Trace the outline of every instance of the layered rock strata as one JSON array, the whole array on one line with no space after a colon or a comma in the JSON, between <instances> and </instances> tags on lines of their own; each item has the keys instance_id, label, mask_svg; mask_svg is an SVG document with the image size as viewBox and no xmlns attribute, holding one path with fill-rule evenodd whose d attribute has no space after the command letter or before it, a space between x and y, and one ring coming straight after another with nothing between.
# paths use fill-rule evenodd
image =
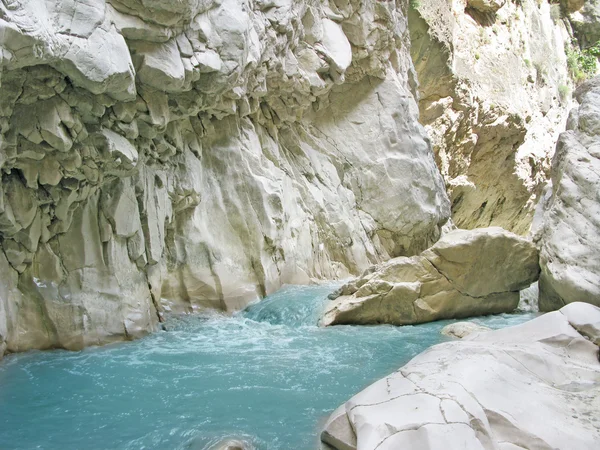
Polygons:
<instances>
[{"instance_id":1,"label":"layered rock strata","mask_svg":"<svg viewBox=\"0 0 600 450\"><path fill-rule=\"evenodd\" d=\"M452 218L459 228L499 226L524 236L529 231L534 211L548 177L554 144L566 121L572 89L569 79L564 47L570 39L569 28L557 14L556 7L545 0L502 1L498 0L431 0L411 3L416 6L409 13L411 52L418 74L421 120L431 137L438 164L444 176L452 204Z\"/></svg>"},{"instance_id":2,"label":"layered rock strata","mask_svg":"<svg viewBox=\"0 0 600 450\"><path fill-rule=\"evenodd\" d=\"M155 328L163 311L189 311L205 307L233 310L278 288L283 283L305 283L314 278L332 279L358 273L372 264L395 256L416 254L435 242L449 215L449 203L424 130L418 123L404 1L360 1L114 0L16 0L0 3L0 189L0 345L11 351L51 347L80 348L87 345L137 337Z\"/></svg>"},{"instance_id":3,"label":"layered rock strata","mask_svg":"<svg viewBox=\"0 0 600 450\"><path fill-rule=\"evenodd\" d=\"M580 106L571 111L566 132L562 133L558 141L552 167L552 186L547 199L540 206L543 213L540 218L542 226L537 237L540 242L540 262L541 266L539 308L543 311L555 310L570 302L588 302L600 307L600 205L599 201L600 185L600 77L596 77L580 86L575 93Z\"/></svg>"},{"instance_id":4,"label":"layered rock strata","mask_svg":"<svg viewBox=\"0 0 600 450\"><path fill-rule=\"evenodd\" d=\"M531 241L497 227L468 230L455 230L444 235L434 246L417 256L395 258L381 265L370 268L360 278L345 285L331 297L339 296L328 304L321 320L321 325L326 326L340 324L374 324L383 323L402 325L421 323L444 319L460 318L513 311L519 304L519 291L537 280L539 275L538 251Z\"/></svg>"},{"instance_id":5,"label":"layered rock strata","mask_svg":"<svg viewBox=\"0 0 600 450\"><path fill-rule=\"evenodd\" d=\"M573 303L556 312L549 313L524 324L496 331L475 334L458 341L437 345L418 356L396 372L366 388L335 411L329 419L321 436L324 449L349 450L381 450L407 448L425 450L464 450L569 449L596 450L600 437L598 412L600 408L600 365L598 361L598 344L600 340L600 309L588 304Z\"/></svg>"}]
</instances>

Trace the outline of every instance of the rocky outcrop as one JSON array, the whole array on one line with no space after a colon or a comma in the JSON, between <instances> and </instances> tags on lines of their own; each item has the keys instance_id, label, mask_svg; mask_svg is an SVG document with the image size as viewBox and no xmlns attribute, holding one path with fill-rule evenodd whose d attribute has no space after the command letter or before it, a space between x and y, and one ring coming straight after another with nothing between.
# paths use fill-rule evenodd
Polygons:
<instances>
[{"instance_id":1,"label":"rocky outcrop","mask_svg":"<svg viewBox=\"0 0 600 450\"><path fill-rule=\"evenodd\" d=\"M418 256L394 258L380 266L369 269L362 277L343 286L335 295L340 295L327 306L320 323L325 326L339 324L368 324L387 323L397 325L415 324L437 320L510 312L516 308L519 302L519 291L537 280L539 275L538 252L531 241L497 227L487 229L457 230L447 233L433 246Z\"/></svg>"},{"instance_id":2,"label":"rocky outcrop","mask_svg":"<svg viewBox=\"0 0 600 450\"><path fill-rule=\"evenodd\" d=\"M570 39L567 28L553 6L545 0L502 1L490 0L431 0L410 3L417 6L408 13L411 38L411 54L418 74L420 119L430 135L436 155L436 160L444 176L452 204L452 218L459 228L499 226L519 234L528 234L535 208L549 175L552 152L559 133L563 130L570 102L571 92L564 47Z\"/></svg>"},{"instance_id":3,"label":"rocky outcrop","mask_svg":"<svg viewBox=\"0 0 600 450\"><path fill-rule=\"evenodd\" d=\"M600 6L596 1L573 0L561 0L563 11L567 13L568 20L574 32L578 39L580 46L584 48L595 45L600 39Z\"/></svg>"},{"instance_id":4,"label":"rocky outcrop","mask_svg":"<svg viewBox=\"0 0 600 450\"><path fill-rule=\"evenodd\" d=\"M439 332L443 335L447 336L461 339L474 333L486 332L492 330L488 327L483 326L472 322L458 322L447 325Z\"/></svg>"},{"instance_id":5,"label":"rocky outcrop","mask_svg":"<svg viewBox=\"0 0 600 450\"><path fill-rule=\"evenodd\" d=\"M597 343L600 336L600 309L588 304L575 303L521 325L491 332L475 334L458 341L437 345L416 357L398 371L366 388L335 411L329 419L321 436L326 448L354 450L417 448L424 450L473 449L492 450L527 449L596 449L599 441L598 412L600 408L600 368Z\"/></svg>"},{"instance_id":6,"label":"rocky outcrop","mask_svg":"<svg viewBox=\"0 0 600 450\"><path fill-rule=\"evenodd\" d=\"M568 122L568 130L560 135L552 165L552 185L549 197L543 204L542 228L539 232L541 273L539 285L540 292L539 309L545 311L557 309L570 302L588 302L600 307L600 212L598 200L600 189L600 76L578 87L576 94L580 106L572 110Z\"/></svg>"},{"instance_id":7,"label":"rocky outcrop","mask_svg":"<svg viewBox=\"0 0 600 450\"><path fill-rule=\"evenodd\" d=\"M283 283L304 283L313 278L344 278L392 256L416 254L434 243L449 215L449 204L424 131L418 123L404 1L381 2L188 0L175 2L164 0L17 0L0 4L0 177L0 274L0 343L10 351L54 347L76 348L139 336L155 328L164 311L187 311L207 307L233 310L278 288Z\"/></svg>"},{"instance_id":8,"label":"rocky outcrop","mask_svg":"<svg viewBox=\"0 0 600 450\"><path fill-rule=\"evenodd\" d=\"M467 8L471 8L476 10L482 13L496 13L499 9L503 7L507 0L467 0Z\"/></svg>"}]
</instances>

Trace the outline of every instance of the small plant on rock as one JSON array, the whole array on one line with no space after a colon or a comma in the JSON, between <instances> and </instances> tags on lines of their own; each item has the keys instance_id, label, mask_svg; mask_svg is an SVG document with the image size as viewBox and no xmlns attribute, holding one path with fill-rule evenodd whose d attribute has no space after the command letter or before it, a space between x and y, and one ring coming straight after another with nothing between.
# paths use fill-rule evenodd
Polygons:
<instances>
[{"instance_id":1,"label":"small plant on rock","mask_svg":"<svg viewBox=\"0 0 600 450\"><path fill-rule=\"evenodd\" d=\"M562 84L558 86L558 88L559 96L562 102L566 101L567 100L570 93L570 89L569 86Z\"/></svg>"},{"instance_id":2,"label":"small plant on rock","mask_svg":"<svg viewBox=\"0 0 600 450\"><path fill-rule=\"evenodd\" d=\"M565 51L567 58L567 65L571 75L575 82L579 83L589 78L595 74L597 70L597 62L600 55L600 40L593 45L584 49L580 49L575 39L571 44L566 46Z\"/></svg>"}]
</instances>

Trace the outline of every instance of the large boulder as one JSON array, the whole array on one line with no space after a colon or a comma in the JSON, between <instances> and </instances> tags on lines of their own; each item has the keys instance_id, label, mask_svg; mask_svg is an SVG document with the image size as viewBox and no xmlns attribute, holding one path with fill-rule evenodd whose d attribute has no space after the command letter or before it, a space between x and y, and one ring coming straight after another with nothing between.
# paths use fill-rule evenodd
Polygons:
<instances>
[{"instance_id":1,"label":"large boulder","mask_svg":"<svg viewBox=\"0 0 600 450\"><path fill-rule=\"evenodd\" d=\"M561 134L557 145L552 168L552 189L545 205L540 236L541 243L540 260L541 267L539 309L545 311L557 309L570 302L588 302L600 307L600 206L598 199L600 188L600 76L578 87L576 96L581 105L571 112L567 131Z\"/></svg>"},{"instance_id":2,"label":"large boulder","mask_svg":"<svg viewBox=\"0 0 600 450\"><path fill-rule=\"evenodd\" d=\"M320 437L328 447L338 450L386 450L406 448L424 450L493 450L540 449L587 450L597 449L600 441L600 368L597 343L600 336L600 309L588 304L575 303L521 325L491 332L474 334L461 340L435 346L415 358L396 372L370 386L352 398L333 413Z\"/></svg>"},{"instance_id":3,"label":"large boulder","mask_svg":"<svg viewBox=\"0 0 600 450\"><path fill-rule=\"evenodd\" d=\"M472 230L455 230L448 233L432 247L415 257L400 257L368 270L362 277L343 286L338 292L339 296L328 305L320 324L325 326L339 324L365 324L386 323L398 325L421 323L437 320L509 312L517 307L519 300L519 291L537 280L539 274L538 253L532 242L498 227Z\"/></svg>"}]
</instances>

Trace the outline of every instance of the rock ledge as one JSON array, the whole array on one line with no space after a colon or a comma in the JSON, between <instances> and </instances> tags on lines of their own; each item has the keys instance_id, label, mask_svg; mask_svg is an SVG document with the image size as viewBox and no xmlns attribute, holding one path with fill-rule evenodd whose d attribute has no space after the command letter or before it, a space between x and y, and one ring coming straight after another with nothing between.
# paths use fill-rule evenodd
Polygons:
<instances>
[{"instance_id":1,"label":"rock ledge","mask_svg":"<svg viewBox=\"0 0 600 450\"><path fill-rule=\"evenodd\" d=\"M600 308L584 303L572 303L558 311L546 314L522 325L485 333L476 334L459 341L437 345L418 356L396 372L370 386L337 409L330 417L321 436L325 448L340 450L384 450L406 448L425 450L502 449L596 449L600 438L600 368L597 343L600 339Z\"/></svg>"}]
</instances>

